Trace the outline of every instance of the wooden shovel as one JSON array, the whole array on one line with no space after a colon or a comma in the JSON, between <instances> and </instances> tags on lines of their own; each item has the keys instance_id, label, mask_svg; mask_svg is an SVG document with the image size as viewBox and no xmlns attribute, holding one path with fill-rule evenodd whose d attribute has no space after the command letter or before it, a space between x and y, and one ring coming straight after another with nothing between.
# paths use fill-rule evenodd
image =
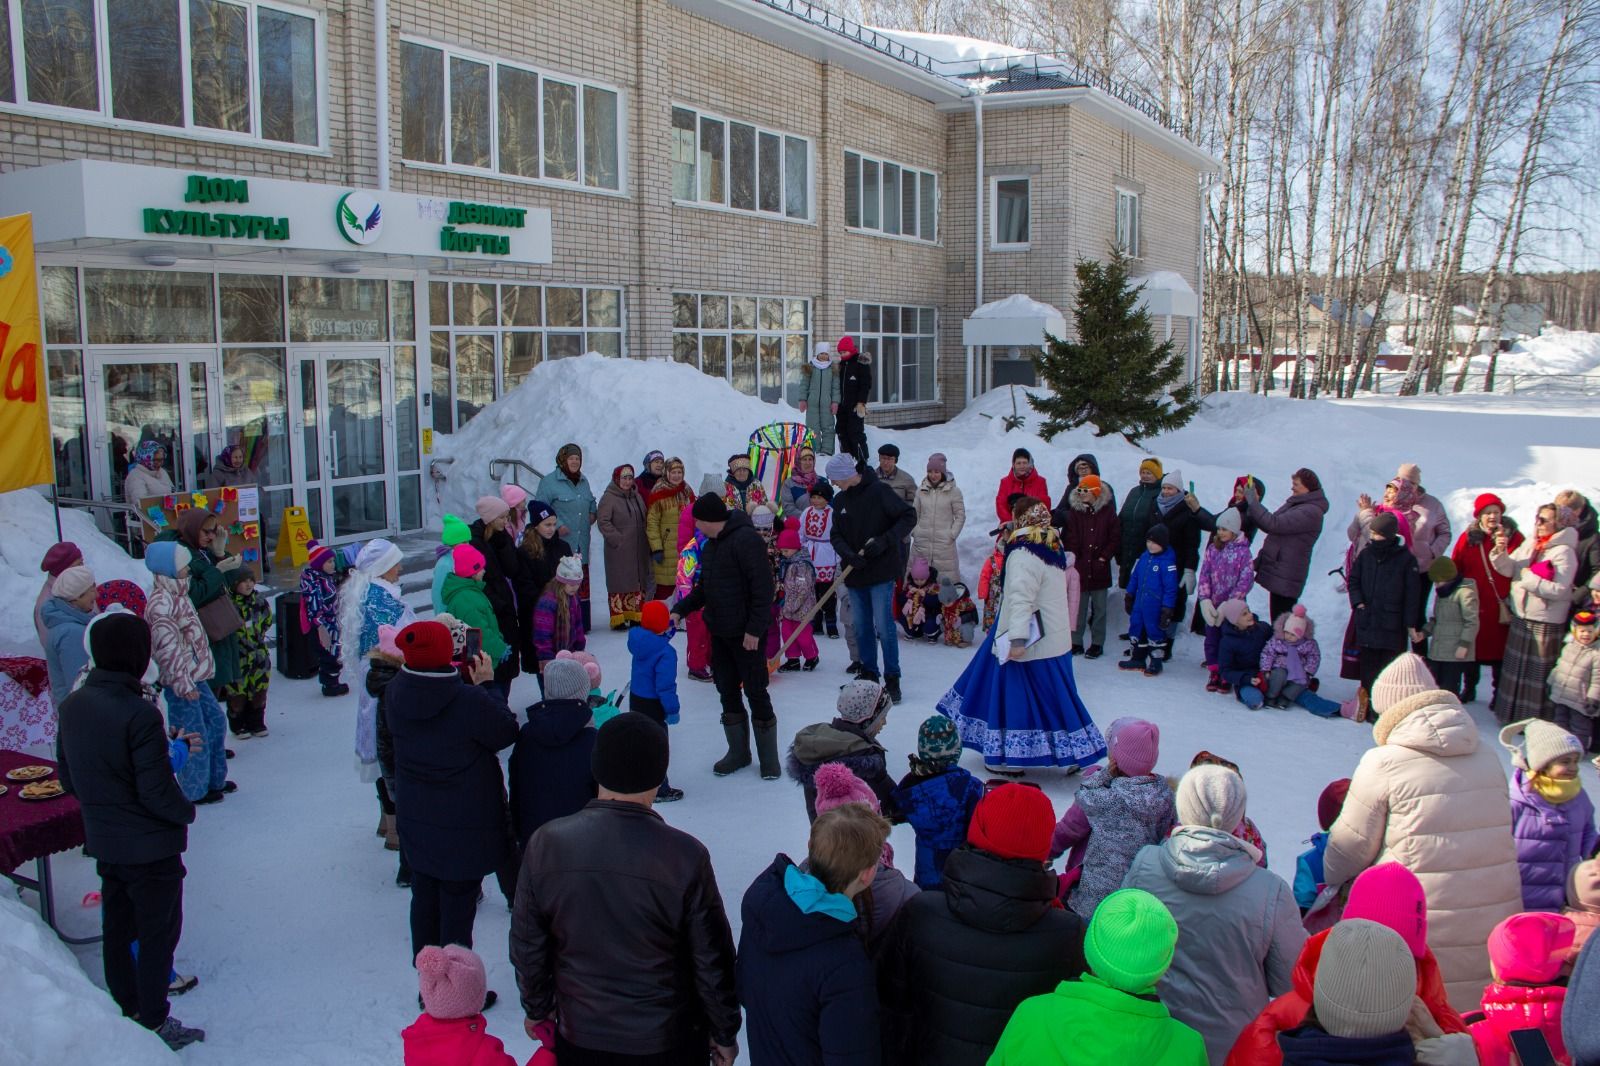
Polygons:
<instances>
[{"instance_id":1,"label":"wooden shovel","mask_svg":"<svg viewBox=\"0 0 1600 1066\"><path fill-rule=\"evenodd\" d=\"M851 572L854 567L847 565L839 570L834 580L787 639L783 641L774 657L768 660L767 667L769 676L774 675L784 660L785 653L795 638L809 626L815 614L842 586L845 579Z\"/></svg>"}]
</instances>

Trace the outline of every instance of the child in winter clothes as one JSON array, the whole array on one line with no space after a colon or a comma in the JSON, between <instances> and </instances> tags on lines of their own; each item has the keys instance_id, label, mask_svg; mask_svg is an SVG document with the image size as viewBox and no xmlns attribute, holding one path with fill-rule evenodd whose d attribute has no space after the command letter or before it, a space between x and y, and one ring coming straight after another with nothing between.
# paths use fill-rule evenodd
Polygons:
<instances>
[{"instance_id":1,"label":"child in winter clothes","mask_svg":"<svg viewBox=\"0 0 1600 1066\"><path fill-rule=\"evenodd\" d=\"M1510 724L1500 732L1500 740L1512 753L1513 771L1510 789L1513 833L1521 876L1524 907L1529 910L1559 910L1565 902L1565 888L1571 867L1594 854L1600 837L1596 830L1594 805L1583 791L1578 775L1578 763L1585 750L1576 736L1550 723L1534 719Z\"/></svg>"},{"instance_id":2,"label":"child in winter clothes","mask_svg":"<svg viewBox=\"0 0 1600 1066\"><path fill-rule=\"evenodd\" d=\"M917 753L908 757L910 771L898 784L889 798L897 819L913 826L917 844L914 879L919 889L933 889L943 882L942 870L949 855L964 843L973 809L985 793L982 784L958 764L961 752L960 739L953 719L935 713L918 726Z\"/></svg>"},{"instance_id":3,"label":"child in winter clothes","mask_svg":"<svg viewBox=\"0 0 1600 1066\"><path fill-rule=\"evenodd\" d=\"M987 1066L1102 1066L1109 1063L1149 1066L1205 1066L1208 1054L1201 1034L1173 1018L1157 996L1157 986L1171 965L1180 930L1169 911L1153 894L1132 888L1110 893L1096 910L1084 940L1084 954L1091 971L1072 981L1062 981L1053 992L1025 999L1014 1011Z\"/></svg>"},{"instance_id":4,"label":"child in winter clothes","mask_svg":"<svg viewBox=\"0 0 1600 1066\"><path fill-rule=\"evenodd\" d=\"M1132 646L1129 658L1118 663L1122 670L1143 670L1147 677L1161 673L1163 658L1170 657L1172 628L1179 586L1179 574L1176 557L1170 546L1169 535L1165 524L1155 523L1146 534L1145 551L1137 559L1126 587L1124 605L1129 618L1129 636Z\"/></svg>"},{"instance_id":5,"label":"child in winter clothes","mask_svg":"<svg viewBox=\"0 0 1600 1066\"><path fill-rule=\"evenodd\" d=\"M471 530L467 523L457 516L448 514L444 516L440 545L436 550L436 561L433 572L431 594L435 613L448 613L444 603L444 583L454 572L453 549L458 545L468 543L471 539Z\"/></svg>"},{"instance_id":6,"label":"child in winter clothes","mask_svg":"<svg viewBox=\"0 0 1600 1066\"><path fill-rule=\"evenodd\" d=\"M229 724L235 736L241 739L268 736L265 714L272 662L267 635L273 624L272 613L265 600L257 591L254 573L242 566L226 573L225 579L231 587L230 597L244 624L237 632L239 665L237 679L217 694L225 701Z\"/></svg>"},{"instance_id":7,"label":"child in winter clothes","mask_svg":"<svg viewBox=\"0 0 1600 1066\"><path fill-rule=\"evenodd\" d=\"M1315 903L1324 883L1323 859L1329 830L1341 811L1351 782L1349 778L1341 778L1329 784L1322 792L1318 801L1318 818L1321 831L1312 835L1309 841L1312 847L1297 857L1293 890L1302 915L1306 914Z\"/></svg>"},{"instance_id":8,"label":"child in winter clothes","mask_svg":"<svg viewBox=\"0 0 1600 1066\"><path fill-rule=\"evenodd\" d=\"M831 542L833 516L831 505L833 492L831 484L820 479L810 487L809 505L801 515L797 527L800 539L815 569L815 595L821 602L828 586L833 583L837 570L837 553ZM814 629L819 632L825 630L831 640L839 637L838 606L839 594L828 598L814 617Z\"/></svg>"},{"instance_id":9,"label":"child in winter clothes","mask_svg":"<svg viewBox=\"0 0 1600 1066\"><path fill-rule=\"evenodd\" d=\"M1460 576L1456 565L1449 556L1440 556L1428 567L1427 576L1434 585L1434 613L1423 629L1430 637L1428 648L1428 665L1440 688L1459 697L1464 693L1467 667L1475 661L1475 644L1480 622L1478 591L1474 580Z\"/></svg>"},{"instance_id":10,"label":"child in winter clothes","mask_svg":"<svg viewBox=\"0 0 1600 1066\"><path fill-rule=\"evenodd\" d=\"M1469 1016L1471 1032L1482 1066L1509 1066L1514 1060L1511 1032L1534 1028L1543 1034L1558 1062L1569 1062L1562 1033L1561 1016L1567 989L1557 982L1576 934L1573 922L1564 916L1537 912L1516 914L1502 921L1489 936L1488 947L1493 983L1484 988L1481 1019Z\"/></svg>"},{"instance_id":11,"label":"child in winter clothes","mask_svg":"<svg viewBox=\"0 0 1600 1066\"><path fill-rule=\"evenodd\" d=\"M1274 622L1273 635L1263 649L1260 661L1260 673L1266 705L1280 710L1296 704L1321 717L1333 717L1339 714L1339 704L1318 695L1313 689L1321 662L1319 646L1315 639L1315 628L1303 605L1295 605L1290 611L1280 615Z\"/></svg>"},{"instance_id":12,"label":"child in winter clothes","mask_svg":"<svg viewBox=\"0 0 1600 1066\"><path fill-rule=\"evenodd\" d=\"M1262 656L1274 633L1273 628L1255 617L1245 600L1230 600L1219 606L1219 614L1223 623L1218 652L1218 676L1224 693L1231 687L1236 691L1238 700L1253 710L1259 710L1266 703L1260 676Z\"/></svg>"},{"instance_id":13,"label":"child in winter clothes","mask_svg":"<svg viewBox=\"0 0 1600 1066\"><path fill-rule=\"evenodd\" d=\"M1078 789L1073 802L1056 826L1051 843L1052 859L1071 848L1075 851L1068 865L1068 878L1076 877L1066 904L1084 919L1091 918L1103 899L1120 887L1139 848L1162 842L1176 825L1175 797L1166 779L1154 772L1159 750L1159 728L1153 723L1135 718L1121 718L1112 723L1107 731L1108 765L1089 774Z\"/></svg>"},{"instance_id":14,"label":"child in winter clothes","mask_svg":"<svg viewBox=\"0 0 1600 1066\"><path fill-rule=\"evenodd\" d=\"M468 543L455 545L451 553L453 572L444 580L442 600L446 612L472 628L480 629L483 652L489 656L491 664L498 665L511 653L485 589L486 559L479 549Z\"/></svg>"},{"instance_id":15,"label":"child in winter clothes","mask_svg":"<svg viewBox=\"0 0 1600 1066\"><path fill-rule=\"evenodd\" d=\"M1261 857L1256 864L1264 869L1268 867L1266 843L1256 824L1246 814L1233 834L1250 844L1260 852ZM1203 765L1214 765L1221 766L1232 771L1242 779L1242 771L1236 763L1214 754L1205 749L1195 755L1191 762L1190 769Z\"/></svg>"},{"instance_id":16,"label":"child in winter clothes","mask_svg":"<svg viewBox=\"0 0 1600 1066\"><path fill-rule=\"evenodd\" d=\"M84 632L96 611L97 588L94 576L87 566L79 565L67 569L54 579L52 591L39 610L39 618L44 630L44 648L52 701L58 705L71 692L74 682L88 656Z\"/></svg>"},{"instance_id":17,"label":"child in winter clothes","mask_svg":"<svg viewBox=\"0 0 1600 1066\"><path fill-rule=\"evenodd\" d=\"M591 679L581 663L573 659L556 659L547 664L544 675L544 699L527 708L527 721L521 728L508 763L511 823L519 851L542 824L579 812L598 792L589 766L596 735L588 699Z\"/></svg>"},{"instance_id":18,"label":"child in winter clothes","mask_svg":"<svg viewBox=\"0 0 1600 1066\"><path fill-rule=\"evenodd\" d=\"M148 546L144 560L153 577L144 616L151 633L151 658L158 666L160 683L165 693L168 725L184 733L200 733L204 742L201 754L190 758L176 776L181 791L191 803L214 803L233 790L227 779L225 748L226 717L207 683L215 668L209 641L188 592L191 554L187 547L175 541L158 541Z\"/></svg>"},{"instance_id":19,"label":"child in winter clothes","mask_svg":"<svg viewBox=\"0 0 1600 1066\"><path fill-rule=\"evenodd\" d=\"M583 579L581 563L575 555L562 559L553 578L545 588L534 609L533 626L533 645L541 670L561 650L582 651L587 645L578 595Z\"/></svg>"},{"instance_id":20,"label":"child in winter clothes","mask_svg":"<svg viewBox=\"0 0 1600 1066\"><path fill-rule=\"evenodd\" d=\"M876 958L900 908L921 890L895 867L893 846L884 840L873 878L867 891L856 897L856 928L871 957ZM817 815L819 819L833 809L851 803L860 804L881 816L881 802L871 788L841 763L828 763L818 768L815 778ZM810 872L810 861L802 864L802 870Z\"/></svg>"},{"instance_id":21,"label":"child in winter clothes","mask_svg":"<svg viewBox=\"0 0 1600 1066\"><path fill-rule=\"evenodd\" d=\"M1564 972L1569 969L1584 945L1600 923L1600 860L1590 859L1574 866L1568 878L1566 889L1567 906L1562 913L1574 922L1575 929L1574 941Z\"/></svg>"},{"instance_id":22,"label":"child in winter clothes","mask_svg":"<svg viewBox=\"0 0 1600 1066\"><path fill-rule=\"evenodd\" d=\"M339 644L338 591L335 552L313 541L308 544L308 559L300 581L302 633L315 633L319 683L324 697L337 697L349 693L348 685L341 682L341 652Z\"/></svg>"},{"instance_id":23,"label":"child in winter clothes","mask_svg":"<svg viewBox=\"0 0 1600 1066\"><path fill-rule=\"evenodd\" d=\"M841 762L866 783L882 802L890 797L895 785L886 770L886 751L875 739L884 726L892 700L878 682L857 679L842 686L838 697L836 717L829 723L818 723L803 728L796 735L788 753L787 768L789 776L803 787L808 818L814 822L816 794L814 779L817 768L829 762Z\"/></svg>"},{"instance_id":24,"label":"child in winter clothes","mask_svg":"<svg viewBox=\"0 0 1600 1066\"><path fill-rule=\"evenodd\" d=\"M444 947L424 946L415 959L424 1011L402 1034L405 1066L517 1066L516 1060L505 1051L502 1041L488 1034L483 1011L487 994L486 972L482 960L470 949L453 943Z\"/></svg>"},{"instance_id":25,"label":"child in winter clothes","mask_svg":"<svg viewBox=\"0 0 1600 1066\"><path fill-rule=\"evenodd\" d=\"M412 874L399 841L396 800L398 795L392 734L388 722L388 707L385 697L390 682L398 675L404 664L403 654L397 644L398 629L390 625L380 625L378 643L369 656L369 665L365 683L367 692L376 702L377 753L380 778L379 797L383 814L379 830L385 838L385 849L400 852L395 885L405 888L412 887ZM452 616L445 614L436 618L443 623Z\"/></svg>"},{"instance_id":26,"label":"child in winter clothes","mask_svg":"<svg viewBox=\"0 0 1600 1066\"><path fill-rule=\"evenodd\" d=\"M779 585L782 591L782 602L779 612L781 641L788 642L786 662L779 669L786 672L815 670L819 662L819 652L812 627L807 619L817 602L817 572L811 560L802 550L801 536L797 524L790 522L776 537L775 543L780 556Z\"/></svg>"},{"instance_id":27,"label":"child in winter clothes","mask_svg":"<svg viewBox=\"0 0 1600 1066\"><path fill-rule=\"evenodd\" d=\"M978 612L966 586L961 583L951 581L947 575L941 575L939 581L939 597L941 622L945 644L959 648L969 646L975 638L978 619Z\"/></svg>"},{"instance_id":28,"label":"child in winter clothes","mask_svg":"<svg viewBox=\"0 0 1600 1066\"><path fill-rule=\"evenodd\" d=\"M926 558L917 558L912 560L901 589L900 620L907 638L913 640L924 638L930 643L938 643L942 622L938 601L939 575Z\"/></svg>"},{"instance_id":29,"label":"child in winter clothes","mask_svg":"<svg viewBox=\"0 0 1600 1066\"><path fill-rule=\"evenodd\" d=\"M1220 605L1230 600L1247 598L1254 582L1255 572L1249 542L1241 535L1242 519L1239 510L1230 507L1219 513L1215 520L1216 529L1206 548L1199 572L1197 585L1198 607L1205 623L1204 663L1210 671L1209 691L1224 691L1217 667L1217 657L1221 634Z\"/></svg>"},{"instance_id":30,"label":"child in winter clothes","mask_svg":"<svg viewBox=\"0 0 1600 1066\"><path fill-rule=\"evenodd\" d=\"M628 648L631 658L629 711L641 713L666 728L679 722L680 705L676 687L678 656L671 642L674 631L671 627L669 609L664 601L652 600L641 607L641 624L628 632ZM657 792L656 802L671 802L682 798L683 790L671 787L665 777Z\"/></svg>"},{"instance_id":31,"label":"child in winter clothes","mask_svg":"<svg viewBox=\"0 0 1600 1066\"><path fill-rule=\"evenodd\" d=\"M1549 677L1549 690L1554 723L1573 733L1588 751L1594 736L1596 716L1600 716L1600 635L1600 612L1585 608L1576 612L1571 621L1568 639Z\"/></svg>"}]
</instances>

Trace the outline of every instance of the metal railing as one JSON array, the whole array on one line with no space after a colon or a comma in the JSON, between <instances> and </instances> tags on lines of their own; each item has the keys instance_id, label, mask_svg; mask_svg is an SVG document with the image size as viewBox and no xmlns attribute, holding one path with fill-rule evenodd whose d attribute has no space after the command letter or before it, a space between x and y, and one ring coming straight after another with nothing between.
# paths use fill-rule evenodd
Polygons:
<instances>
[{"instance_id":1,"label":"metal railing","mask_svg":"<svg viewBox=\"0 0 1600 1066\"><path fill-rule=\"evenodd\" d=\"M500 458L489 461L489 477L498 482L503 482L503 470L509 467L512 472L512 483L525 488L531 486L523 486L518 475L519 470L527 471L533 480L533 488L545 476L529 464L521 460L513 458Z\"/></svg>"},{"instance_id":2,"label":"metal railing","mask_svg":"<svg viewBox=\"0 0 1600 1066\"><path fill-rule=\"evenodd\" d=\"M54 496L54 501L58 507L104 512L105 522L96 521L101 530L118 543L131 555L135 528L139 527L142 521L137 508L130 504L118 501L85 499L61 496ZM120 523L113 517L118 514L126 516Z\"/></svg>"}]
</instances>

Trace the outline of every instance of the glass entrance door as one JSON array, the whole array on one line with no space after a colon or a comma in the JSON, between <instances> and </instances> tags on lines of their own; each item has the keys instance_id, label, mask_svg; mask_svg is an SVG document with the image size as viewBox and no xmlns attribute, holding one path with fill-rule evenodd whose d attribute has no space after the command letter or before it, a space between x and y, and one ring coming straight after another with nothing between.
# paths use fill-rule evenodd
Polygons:
<instances>
[{"instance_id":1,"label":"glass entrance door","mask_svg":"<svg viewBox=\"0 0 1600 1066\"><path fill-rule=\"evenodd\" d=\"M87 390L92 448L91 485L96 498L124 500L127 475L141 444L153 442L159 445L158 461L177 491L193 490L203 484L215 450L214 428L220 425L213 386L214 358L210 353L172 355L96 353L91 354Z\"/></svg>"},{"instance_id":2,"label":"glass entrance door","mask_svg":"<svg viewBox=\"0 0 1600 1066\"><path fill-rule=\"evenodd\" d=\"M296 467L302 474L296 495L305 502L312 533L331 542L393 533L396 513L392 432L394 412L388 349L361 349L349 351L308 352L295 356L299 367L291 377L300 392L294 409L299 415L295 436L300 454Z\"/></svg>"}]
</instances>

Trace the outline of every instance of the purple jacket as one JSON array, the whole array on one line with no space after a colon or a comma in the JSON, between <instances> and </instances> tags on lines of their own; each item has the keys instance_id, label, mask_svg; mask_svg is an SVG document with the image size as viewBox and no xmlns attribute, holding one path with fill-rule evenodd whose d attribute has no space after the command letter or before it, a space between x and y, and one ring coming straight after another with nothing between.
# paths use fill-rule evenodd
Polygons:
<instances>
[{"instance_id":1,"label":"purple jacket","mask_svg":"<svg viewBox=\"0 0 1600 1066\"><path fill-rule=\"evenodd\" d=\"M1529 910L1559 911L1566 905L1565 886L1570 868L1593 854L1600 839L1595 829L1595 809L1589 797L1582 791L1572 800L1560 805L1552 805L1525 783L1526 771L1514 768L1510 786L1512 826L1522 884L1524 907Z\"/></svg>"},{"instance_id":2,"label":"purple jacket","mask_svg":"<svg viewBox=\"0 0 1600 1066\"><path fill-rule=\"evenodd\" d=\"M1158 775L1110 777L1105 767L1087 776L1076 794L1075 800L1052 833L1051 856L1082 845L1082 874L1067 900L1072 910L1087 919L1106 896L1120 888L1136 853L1144 846L1161 843L1176 825L1175 796L1166 779Z\"/></svg>"},{"instance_id":3,"label":"purple jacket","mask_svg":"<svg viewBox=\"0 0 1600 1066\"><path fill-rule=\"evenodd\" d=\"M1304 685L1319 672L1320 665L1320 648L1315 639L1315 625L1307 616L1305 633L1299 642L1291 643L1284 636L1283 624L1289 616L1285 614L1275 621L1273 627L1274 633L1263 649L1260 661L1260 669L1263 675L1270 673L1272 669L1280 667L1285 669L1290 681Z\"/></svg>"},{"instance_id":4,"label":"purple jacket","mask_svg":"<svg viewBox=\"0 0 1600 1066\"><path fill-rule=\"evenodd\" d=\"M1198 598L1209 600L1218 607L1229 599L1246 599L1255 579L1255 571L1249 543L1240 536L1223 546L1207 545L1196 585Z\"/></svg>"}]
</instances>

